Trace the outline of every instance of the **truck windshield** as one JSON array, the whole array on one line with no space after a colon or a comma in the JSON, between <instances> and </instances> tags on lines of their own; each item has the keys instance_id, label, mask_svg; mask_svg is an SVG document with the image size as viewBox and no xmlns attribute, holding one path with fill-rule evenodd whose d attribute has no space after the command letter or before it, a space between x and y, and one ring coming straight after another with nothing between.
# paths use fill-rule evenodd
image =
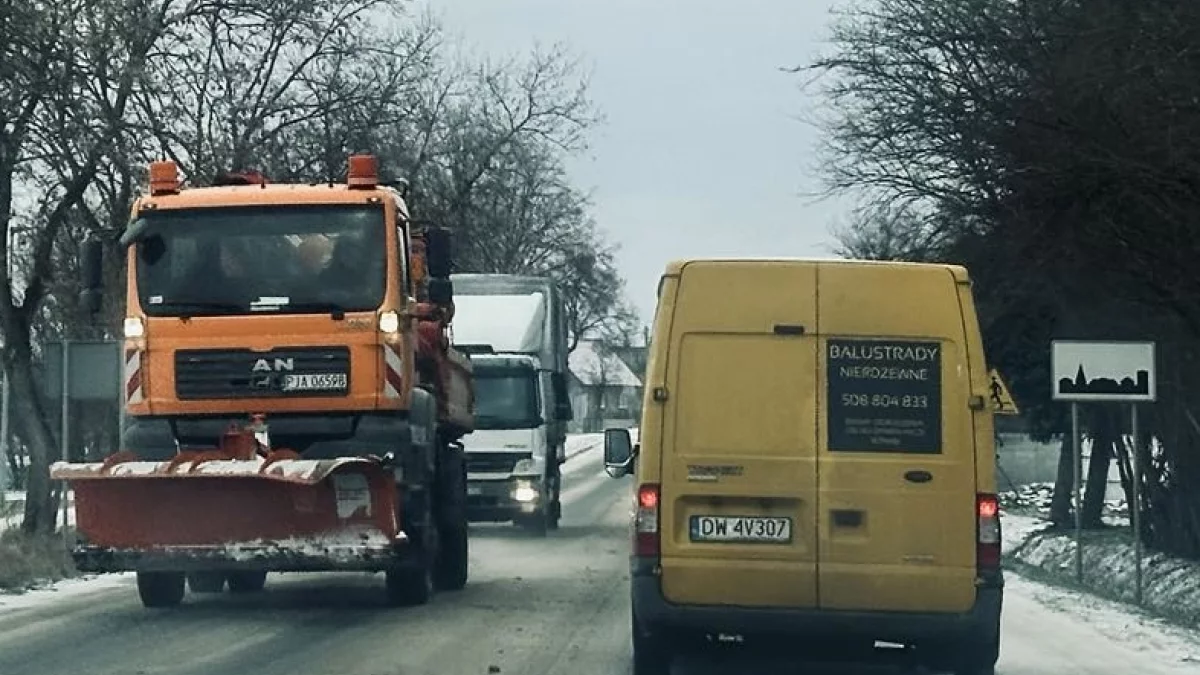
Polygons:
<instances>
[{"instance_id":1,"label":"truck windshield","mask_svg":"<svg viewBox=\"0 0 1200 675\"><path fill-rule=\"evenodd\" d=\"M534 428L540 425L539 400L537 388L537 375L535 371L523 369L476 368L474 374L476 411L475 418L477 429L525 429Z\"/></svg>"},{"instance_id":2,"label":"truck windshield","mask_svg":"<svg viewBox=\"0 0 1200 675\"><path fill-rule=\"evenodd\" d=\"M379 205L308 205L292 207L226 207L156 212L144 216L150 225L137 245L137 287L142 309L149 315L185 316L269 312L305 313L373 310L379 307L384 295L386 274L384 212Z\"/></svg>"}]
</instances>

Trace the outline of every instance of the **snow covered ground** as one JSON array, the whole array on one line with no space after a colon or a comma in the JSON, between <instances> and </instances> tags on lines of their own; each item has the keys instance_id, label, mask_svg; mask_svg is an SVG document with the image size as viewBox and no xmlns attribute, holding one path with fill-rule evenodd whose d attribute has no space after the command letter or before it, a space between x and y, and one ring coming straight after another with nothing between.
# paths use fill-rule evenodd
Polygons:
<instances>
[{"instance_id":1,"label":"snow covered ground","mask_svg":"<svg viewBox=\"0 0 1200 675\"><path fill-rule=\"evenodd\" d=\"M1006 507L1002 517L1005 556L1011 565L1037 578L1071 586L1075 585L1074 541L1072 530L1052 530L1047 518L1051 486L1033 485L1024 488L1018 493L1008 493L1001 498ZM1111 527L1098 531L1084 531L1083 543L1084 589L1110 599L1131 603L1135 600L1136 573L1134 548L1124 500L1108 500L1103 520ZM1151 552L1143 552L1143 608L1187 625L1200 624L1200 562L1182 560Z\"/></svg>"}]
</instances>

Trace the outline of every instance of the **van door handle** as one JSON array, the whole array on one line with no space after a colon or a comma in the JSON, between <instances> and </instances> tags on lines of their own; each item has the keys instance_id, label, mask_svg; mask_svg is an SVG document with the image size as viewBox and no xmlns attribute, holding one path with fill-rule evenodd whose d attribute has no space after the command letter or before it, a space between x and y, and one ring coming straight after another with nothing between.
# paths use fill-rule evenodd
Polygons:
<instances>
[{"instance_id":1,"label":"van door handle","mask_svg":"<svg viewBox=\"0 0 1200 675\"><path fill-rule=\"evenodd\" d=\"M930 472L923 470L912 470L905 473L904 477L907 481L915 483L926 483L932 480L933 476Z\"/></svg>"},{"instance_id":2,"label":"van door handle","mask_svg":"<svg viewBox=\"0 0 1200 675\"><path fill-rule=\"evenodd\" d=\"M773 328L773 333L777 335L794 336L801 336L805 334L805 328L803 325L793 324L775 324Z\"/></svg>"}]
</instances>

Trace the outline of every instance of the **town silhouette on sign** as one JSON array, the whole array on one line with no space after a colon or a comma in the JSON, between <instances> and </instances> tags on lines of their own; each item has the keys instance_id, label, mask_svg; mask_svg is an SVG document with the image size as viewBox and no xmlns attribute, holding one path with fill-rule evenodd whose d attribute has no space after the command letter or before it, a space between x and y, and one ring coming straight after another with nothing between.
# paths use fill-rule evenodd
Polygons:
<instances>
[{"instance_id":1,"label":"town silhouette on sign","mask_svg":"<svg viewBox=\"0 0 1200 675\"><path fill-rule=\"evenodd\" d=\"M1080 364L1075 378L1060 378L1058 385L1058 391L1062 394L1112 394L1149 395L1149 372L1145 370L1136 370L1136 380L1127 376L1118 381L1111 378L1099 378L1088 380L1082 364Z\"/></svg>"}]
</instances>

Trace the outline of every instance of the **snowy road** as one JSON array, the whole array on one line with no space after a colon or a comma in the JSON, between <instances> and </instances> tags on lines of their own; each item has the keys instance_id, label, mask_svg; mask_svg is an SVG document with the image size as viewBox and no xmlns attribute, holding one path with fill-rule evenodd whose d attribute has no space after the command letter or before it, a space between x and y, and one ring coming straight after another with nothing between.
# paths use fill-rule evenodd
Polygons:
<instances>
[{"instance_id":1,"label":"snowy road","mask_svg":"<svg viewBox=\"0 0 1200 675\"><path fill-rule=\"evenodd\" d=\"M266 593L254 597L189 596L183 607L164 611L144 611L128 578L78 583L71 590L0 599L0 673L7 675L55 675L82 672L110 675L517 675L628 674L627 524L630 481L612 481L602 474L599 449L590 447L567 463L565 520L562 529L545 540L531 539L507 526L485 526L474 529L471 584L463 592L439 595L432 605L413 609L381 608L381 579L362 575L271 575ZM1109 605L1013 578L1006 601L1001 675L1180 675L1200 672L1200 646L1184 633L1139 620ZM749 663L699 657L676 665L675 675L711 675L804 673L814 675L892 675L902 672L894 667L817 666L763 661Z\"/></svg>"}]
</instances>

